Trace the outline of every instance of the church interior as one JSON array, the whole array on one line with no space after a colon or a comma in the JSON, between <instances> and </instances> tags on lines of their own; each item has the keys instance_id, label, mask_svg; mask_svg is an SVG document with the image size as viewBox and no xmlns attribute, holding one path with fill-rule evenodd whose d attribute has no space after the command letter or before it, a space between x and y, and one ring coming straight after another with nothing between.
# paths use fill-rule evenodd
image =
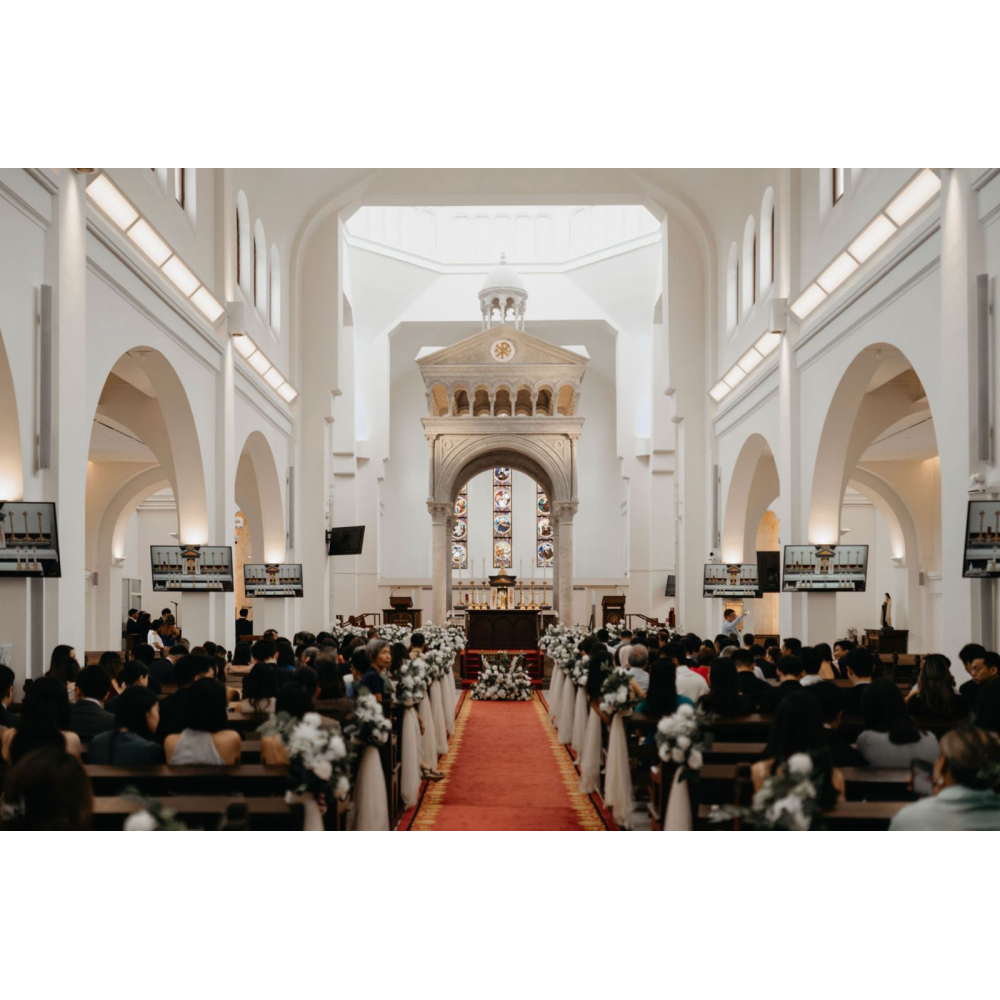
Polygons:
<instances>
[{"instance_id":1,"label":"church interior","mask_svg":"<svg viewBox=\"0 0 1000 1000\"><path fill-rule=\"evenodd\" d=\"M0 514L0 642L7 825L29 822L25 783L46 753L71 758L87 794L51 820L110 831L144 824L284 830L698 830L758 827L872 830L997 821L996 792L955 779L969 754L992 760L999 721L996 576L1000 575L1000 481L992 432L999 376L992 303L1000 260L1000 170L909 166L904 168L626 169L485 169L4 168L0 173ZM792 806L761 808L797 779L791 761L814 775ZM527 768L492 750L500 742L538 755ZM943 781L967 794L942 813Z\"/></svg>"}]
</instances>

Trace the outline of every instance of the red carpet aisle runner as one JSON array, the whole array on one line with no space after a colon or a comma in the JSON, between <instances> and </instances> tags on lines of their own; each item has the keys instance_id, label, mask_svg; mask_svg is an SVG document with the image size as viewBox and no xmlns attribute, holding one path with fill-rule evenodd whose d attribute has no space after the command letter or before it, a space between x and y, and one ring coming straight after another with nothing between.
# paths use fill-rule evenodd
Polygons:
<instances>
[{"instance_id":1,"label":"red carpet aisle runner","mask_svg":"<svg viewBox=\"0 0 1000 1000\"><path fill-rule=\"evenodd\" d=\"M559 745L541 701L535 695L530 702L499 702L475 701L466 696L458 717L450 748L439 767L447 777L427 788L414 816L404 828L416 830L602 830L606 828L589 796L579 793L579 778L565 750Z\"/></svg>"}]
</instances>

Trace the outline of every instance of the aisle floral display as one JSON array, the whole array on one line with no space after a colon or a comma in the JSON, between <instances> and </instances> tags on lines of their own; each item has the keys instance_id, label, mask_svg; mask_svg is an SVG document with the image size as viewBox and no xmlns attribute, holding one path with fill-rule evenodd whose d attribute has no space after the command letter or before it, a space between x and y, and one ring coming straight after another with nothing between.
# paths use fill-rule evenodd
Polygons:
<instances>
[{"instance_id":1,"label":"aisle floral display","mask_svg":"<svg viewBox=\"0 0 1000 1000\"><path fill-rule=\"evenodd\" d=\"M814 762L808 753L797 753L791 755L785 763L778 765L776 773L766 779L762 787L755 793L750 808L727 807L713 812L712 821L719 822L735 818L743 819L747 826L763 830L807 831L817 826L820 812L819 797L814 772Z\"/></svg>"},{"instance_id":2,"label":"aisle floral display","mask_svg":"<svg viewBox=\"0 0 1000 1000\"><path fill-rule=\"evenodd\" d=\"M548 626L538 642L539 649L559 666L568 669L576 658L578 645L589 632L581 626L555 624Z\"/></svg>"},{"instance_id":3,"label":"aisle floral display","mask_svg":"<svg viewBox=\"0 0 1000 1000\"><path fill-rule=\"evenodd\" d=\"M325 729L319 713L307 713L300 720L283 712L272 716L260 729L264 736L279 735L289 754L289 791L293 794L309 794L344 799L349 794L352 757L339 725L335 724Z\"/></svg>"},{"instance_id":4,"label":"aisle floral display","mask_svg":"<svg viewBox=\"0 0 1000 1000\"><path fill-rule=\"evenodd\" d=\"M375 695L363 691L356 700L352 718L345 731L357 742L365 746L376 747L383 745L387 742L391 731L391 725Z\"/></svg>"},{"instance_id":5,"label":"aisle floral display","mask_svg":"<svg viewBox=\"0 0 1000 1000\"><path fill-rule=\"evenodd\" d=\"M507 653L503 651L497 659L491 661L484 657L478 681L472 690L472 699L477 700L504 700L525 701L530 700L532 696L530 679L522 664L524 660L518 655L512 662Z\"/></svg>"},{"instance_id":6,"label":"aisle floral display","mask_svg":"<svg viewBox=\"0 0 1000 1000\"><path fill-rule=\"evenodd\" d=\"M415 707L423 700L427 693L428 687L427 665L421 657L414 659L404 659L399 669L395 684L394 697L397 702L407 707Z\"/></svg>"},{"instance_id":7,"label":"aisle floral display","mask_svg":"<svg viewBox=\"0 0 1000 1000\"><path fill-rule=\"evenodd\" d=\"M712 747L712 733L706 728L711 718L705 713L697 710L689 704L681 704L672 715L663 717L658 724L656 736L659 757L665 762L680 765L681 779L690 780L697 775L704 763L703 753Z\"/></svg>"},{"instance_id":8,"label":"aisle floral display","mask_svg":"<svg viewBox=\"0 0 1000 1000\"><path fill-rule=\"evenodd\" d=\"M363 747L356 783L354 802L354 829L366 831L384 831L389 829L389 814L387 788L379 752L379 748L387 743L391 732L391 724L375 695L363 691L356 700L352 721L345 727L345 731L355 742Z\"/></svg>"},{"instance_id":9,"label":"aisle floral display","mask_svg":"<svg viewBox=\"0 0 1000 1000\"><path fill-rule=\"evenodd\" d=\"M600 706L603 713L610 715L627 711L632 708L631 685L631 675L628 670L619 666L615 666L606 675L602 685L601 694L602 698Z\"/></svg>"}]
</instances>

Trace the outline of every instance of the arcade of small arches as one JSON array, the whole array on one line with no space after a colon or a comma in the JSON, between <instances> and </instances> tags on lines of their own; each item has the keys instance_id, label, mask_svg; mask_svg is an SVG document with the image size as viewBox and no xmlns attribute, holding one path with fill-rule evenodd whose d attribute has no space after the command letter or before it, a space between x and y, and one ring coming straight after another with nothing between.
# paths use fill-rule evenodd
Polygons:
<instances>
[{"instance_id":1,"label":"arcade of small arches","mask_svg":"<svg viewBox=\"0 0 1000 1000\"><path fill-rule=\"evenodd\" d=\"M457 383L453 385L437 382L430 388L432 416L478 417L483 416L510 417L557 416L574 416L579 394L577 387L568 383L555 386L546 382L535 384L519 383L515 389L511 384L503 382L494 385Z\"/></svg>"}]
</instances>

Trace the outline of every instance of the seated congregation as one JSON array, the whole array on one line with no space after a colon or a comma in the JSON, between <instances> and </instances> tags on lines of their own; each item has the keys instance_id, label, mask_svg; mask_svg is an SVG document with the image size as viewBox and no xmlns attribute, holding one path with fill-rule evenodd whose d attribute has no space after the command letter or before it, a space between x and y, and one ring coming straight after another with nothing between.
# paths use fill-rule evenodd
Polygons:
<instances>
[{"instance_id":1,"label":"seated congregation","mask_svg":"<svg viewBox=\"0 0 1000 1000\"><path fill-rule=\"evenodd\" d=\"M213 643L134 644L129 659L108 650L81 666L74 648L56 646L46 675L26 682L21 703L14 705L14 673L0 665L0 748L4 829L403 829L400 819L443 774L439 767L459 713L463 652L446 645L447 666L436 665L421 632L390 643L375 630L265 637L228 651ZM586 792L618 829L1000 829L1000 655L970 643L958 655L970 679L956 687L948 657L932 653L906 665L845 640L808 647L791 637L758 645L752 635L706 638L663 631L583 632L566 655L550 656L551 683L536 690ZM785 807L770 809L779 794Z\"/></svg>"}]
</instances>

